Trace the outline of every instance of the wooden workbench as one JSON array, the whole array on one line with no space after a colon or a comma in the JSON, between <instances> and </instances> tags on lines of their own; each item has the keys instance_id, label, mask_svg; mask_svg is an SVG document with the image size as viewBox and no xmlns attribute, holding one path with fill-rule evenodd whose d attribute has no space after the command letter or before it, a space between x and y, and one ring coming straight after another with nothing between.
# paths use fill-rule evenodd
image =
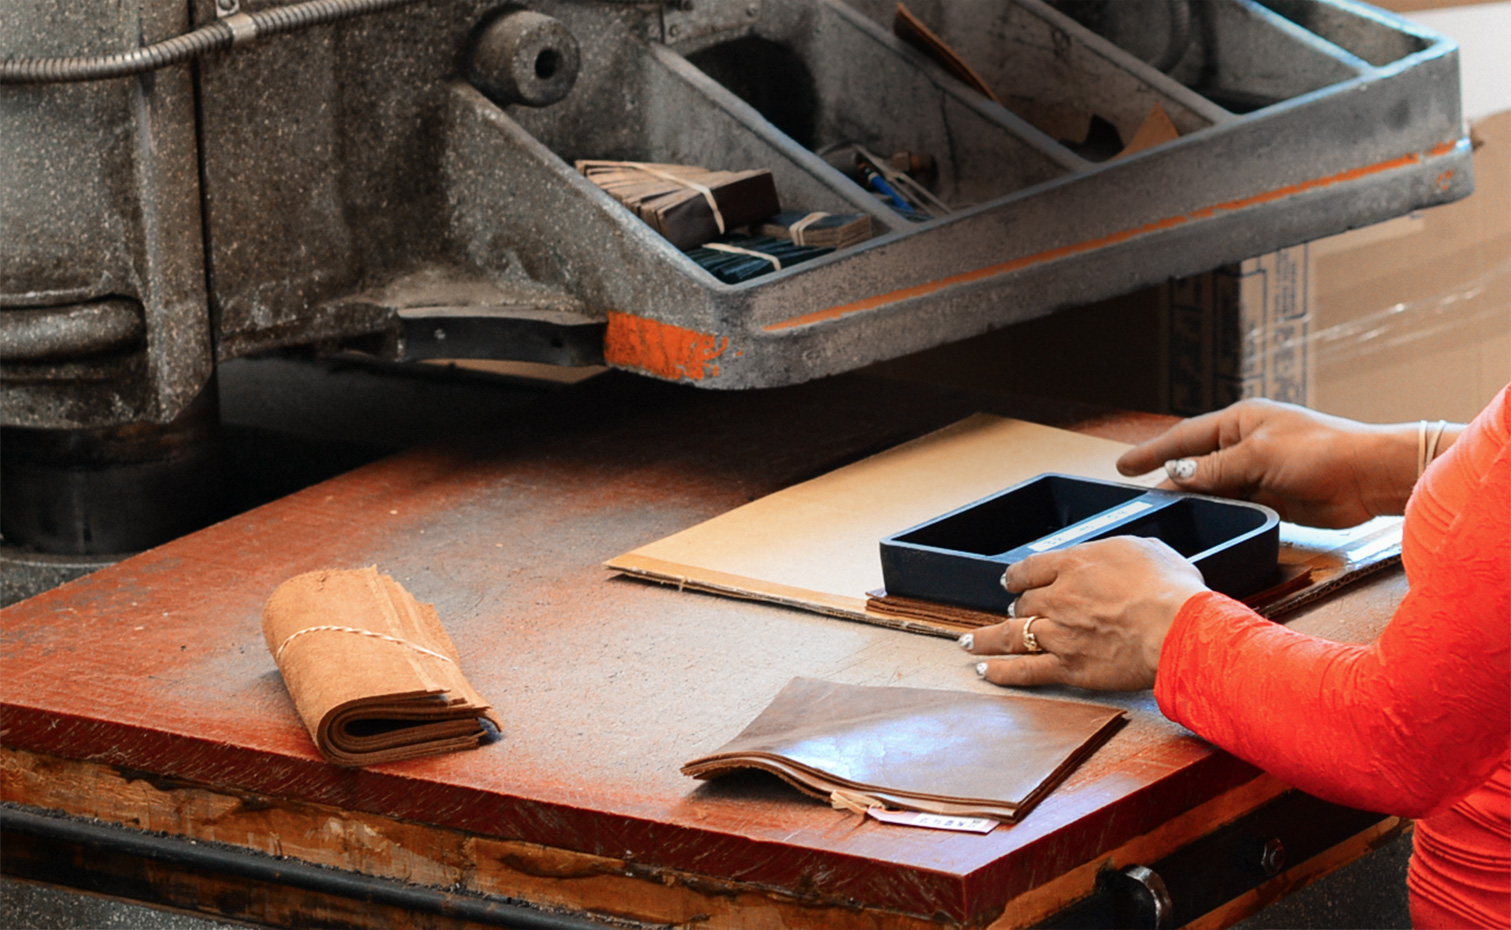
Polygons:
<instances>
[{"instance_id":1,"label":"wooden workbench","mask_svg":"<svg viewBox=\"0 0 1511 930\"><path fill-rule=\"evenodd\" d=\"M1290 860L1214 902L1178 894L1181 876L1165 875L1181 921L1228 922L1399 833L1400 822L1316 804L1163 719L1149 693L1104 697L1128 709L1132 720L1022 822L982 836L888 826L829 809L762 775L701 784L679 775L680 763L723 744L795 674L853 683L991 692L953 642L609 577L604 559L981 409L1132 441L1160 428L1162 419L946 392L855 376L790 389L734 394L699 392L613 376L544 397L507 428L480 439L401 453L156 549L0 612L5 801L227 848L433 889L449 901L496 895L581 914L700 926L1016 926L1044 922L1107 885L1108 869L1211 858L1192 845L1223 830L1263 842L1267 811L1307 821L1316 837L1289 841ZM435 605L462 654L464 671L506 721L502 740L474 752L358 770L336 768L317 756L260 637L260 606L278 583L305 570L374 564ZM102 852L92 869L159 901L272 922L397 924L394 912L314 891L280 895L275 882L202 875L192 880ZM1288 620L1296 628L1354 642L1371 639L1405 591L1399 571L1385 572ZM25 846L7 838L7 872L26 869ZM443 906L428 926L482 920Z\"/></svg>"}]
</instances>

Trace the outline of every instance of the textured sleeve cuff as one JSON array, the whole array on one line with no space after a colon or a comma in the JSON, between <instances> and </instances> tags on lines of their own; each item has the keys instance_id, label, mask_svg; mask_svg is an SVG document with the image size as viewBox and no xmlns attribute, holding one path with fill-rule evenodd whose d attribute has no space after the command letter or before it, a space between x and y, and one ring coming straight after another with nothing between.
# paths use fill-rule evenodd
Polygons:
<instances>
[{"instance_id":1,"label":"textured sleeve cuff","mask_svg":"<svg viewBox=\"0 0 1511 930\"><path fill-rule=\"evenodd\" d=\"M1246 619L1269 623L1245 605L1217 592L1203 591L1187 599L1178 612L1162 646L1154 693L1159 708L1166 717L1185 726L1191 726L1184 712L1190 699L1216 683L1202 680L1203 676L1214 676L1219 663L1202 653L1220 645L1223 629L1232 631Z\"/></svg>"}]
</instances>

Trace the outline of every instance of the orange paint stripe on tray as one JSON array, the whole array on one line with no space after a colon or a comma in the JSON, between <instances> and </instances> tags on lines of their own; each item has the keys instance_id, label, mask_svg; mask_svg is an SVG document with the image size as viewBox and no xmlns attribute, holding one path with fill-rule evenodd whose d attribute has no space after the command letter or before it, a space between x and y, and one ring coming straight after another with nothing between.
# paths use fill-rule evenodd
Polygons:
<instances>
[{"instance_id":1,"label":"orange paint stripe on tray","mask_svg":"<svg viewBox=\"0 0 1511 930\"><path fill-rule=\"evenodd\" d=\"M638 369L669 380L685 379L698 381L719 375L719 366L712 363L728 349L729 337L703 333L630 314L608 311L603 353L607 362L615 366Z\"/></svg>"},{"instance_id":2,"label":"orange paint stripe on tray","mask_svg":"<svg viewBox=\"0 0 1511 930\"><path fill-rule=\"evenodd\" d=\"M932 293L950 287L1013 272L1038 264L1110 246L1144 234L1178 226L1190 221L1210 218L1219 211L1236 211L1286 198L1305 192L1420 163L1424 160L1422 155L1415 153L1352 169L1325 177L1289 185L1241 199L1224 202L1100 237L1043 251L1015 259L787 319L765 326L764 331L773 332L825 321ZM1442 143L1430 150L1427 157L1437 157L1450 153L1465 142Z\"/></svg>"}]
</instances>

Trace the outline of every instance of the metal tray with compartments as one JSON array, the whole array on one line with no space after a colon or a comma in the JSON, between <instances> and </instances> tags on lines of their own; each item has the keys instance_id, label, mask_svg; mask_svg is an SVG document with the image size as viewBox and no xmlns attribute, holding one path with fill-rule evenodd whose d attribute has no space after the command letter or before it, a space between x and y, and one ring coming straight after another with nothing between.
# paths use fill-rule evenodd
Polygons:
<instances>
[{"instance_id":1,"label":"metal tray with compartments","mask_svg":"<svg viewBox=\"0 0 1511 930\"><path fill-rule=\"evenodd\" d=\"M1460 110L1457 48L1451 40L1353 0L909 0L909 9L978 73L995 102L892 33L895 0L679 0L672 2L418 0L390 10L263 38L134 77L0 87L0 129L12 156L0 180L0 221L7 249L0 285L9 356L1 390L7 425L71 428L172 421L207 384L215 362L296 344L374 352L388 359L493 358L576 366L598 363L711 388L767 388L830 375L1459 198L1472 191L1471 153ZM784 210L867 214L876 234L869 241L735 284L722 283L573 168L579 158L771 170ZM36 0L0 33L0 57L16 59L137 49L213 23L239 4ZM892 209L822 156L846 145L933 166L920 181L946 209L918 223ZM1121 153L1158 105L1174 134L1146 149ZM524 12L554 24L540 41L514 18ZM241 11L263 16L288 0L240 0ZM83 334L52 346L58 327Z\"/></svg>"},{"instance_id":2,"label":"metal tray with compartments","mask_svg":"<svg viewBox=\"0 0 1511 930\"><path fill-rule=\"evenodd\" d=\"M801 381L899 355L1461 197L1471 190L1470 150L1460 116L1456 46L1450 40L1351 0L1185 0L914 2L909 7L977 70L1003 103L993 103L891 33L892 0L699 0L623 26L632 32L585 53L578 90L550 108L496 107L469 86L454 89L447 114L447 177L466 183L454 223L464 242L520 241L525 267L547 268L607 321L605 356L612 365L711 387L761 387ZM867 243L736 285L720 283L574 171L570 162L588 156L772 170L786 209L869 213L878 235ZM937 168L934 191L954 212L919 224L905 219L815 154L849 142L879 153L928 152ZM1093 115L1128 140L1156 103L1168 114L1180 137L1135 154L1114 158L1071 143L1083 130L1064 127ZM1183 46L1163 49L1172 9L1192 17ZM602 13L569 5L558 10L563 20Z\"/></svg>"}]
</instances>

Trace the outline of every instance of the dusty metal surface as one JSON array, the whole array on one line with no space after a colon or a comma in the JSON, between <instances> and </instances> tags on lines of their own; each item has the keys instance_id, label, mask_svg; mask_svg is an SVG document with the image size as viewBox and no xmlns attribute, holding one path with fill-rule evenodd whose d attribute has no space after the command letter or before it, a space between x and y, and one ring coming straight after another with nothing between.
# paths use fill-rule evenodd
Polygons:
<instances>
[{"instance_id":1,"label":"dusty metal surface","mask_svg":"<svg viewBox=\"0 0 1511 930\"><path fill-rule=\"evenodd\" d=\"M1041 3L931 5L931 19L1006 87L1028 87L1039 110L1103 111L1133 127L1156 101L1173 114L1183 138L1148 153L1098 164L1076 154L1027 117L1055 126L1033 107L1000 108L959 87L870 20L839 3L769 3L743 21L693 9L686 20L665 13L660 43L610 67L636 66L642 94L617 84L619 98L571 96L549 110L495 112L469 88L455 86L449 104L445 171L458 196L452 231L465 241L496 244L470 253L487 268L510 228L529 244L517 253L528 267L571 283L589 306L607 308L606 356L610 364L714 387L748 387L804 380L1126 290L1144 282L1223 263L1221 251L1255 253L1404 207L1468 191L1450 46L1397 24L1417 50L1379 70L1252 2L1198 4L1206 29L1171 78ZM886 233L870 244L734 287L718 285L574 175L566 161L602 156L771 166L783 195L801 209L866 210ZM938 192L947 200L977 204L943 219L914 227L863 195L809 150L845 141L931 153L939 166ZM720 65L722 54L787 74L779 93L812 101L796 114L783 111L759 88L740 87ZM587 51L584 81L601 58ZM551 237L563 225L584 235Z\"/></svg>"},{"instance_id":2,"label":"dusty metal surface","mask_svg":"<svg viewBox=\"0 0 1511 930\"><path fill-rule=\"evenodd\" d=\"M614 376L548 396L485 439L397 455L156 549L0 613L5 744L15 750L83 760L164 786L180 781L443 828L604 858L655 884L660 870L711 877L800 902L961 922L987 919L1015 897L1250 780L1255 772L1162 719L1147 693L1110 698L1130 710L1132 721L1023 822L983 837L867 825L762 778L700 785L677 774L680 763L727 740L795 674L846 682L990 691L951 642L605 577L601 560L794 482L951 421L979 407L977 399L864 379L840 378L799 388L735 394L697 392ZM359 771L336 769L316 756L259 637L259 607L279 581L304 570L377 564L438 609L461 653L468 676L506 720L503 741L479 751ZM1291 625L1341 638L1368 638L1384 622L1405 585L1396 573L1306 612ZM1124 439L1150 432L1157 418L1124 418L1079 424ZM195 825L209 839L245 843L235 819L207 815ZM1074 423L1074 411L1009 404L998 411Z\"/></svg>"},{"instance_id":3,"label":"dusty metal surface","mask_svg":"<svg viewBox=\"0 0 1511 930\"><path fill-rule=\"evenodd\" d=\"M201 392L213 369L204 263L194 85L186 66L143 77L84 85L47 85L0 88L0 138L4 138L5 168L0 173L0 233L6 257L0 264L0 315L24 308L64 308L104 300L140 302L146 331L142 347L106 361L47 363L6 354L1 384L5 424L41 427L91 427L173 419ZM0 55L102 53L179 34L189 25L187 7L175 3L81 4L47 0L7 8L5 29L0 31Z\"/></svg>"},{"instance_id":4,"label":"dusty metal surface","mask_svg":"<svg viewBox=\"0 0 1511 930\"><path fill-rule=\"evenodd\" d=\"M849 369L1462 196L1472 188L1467 140L1461 138L1455 45L1393 17L1332 0L1093 2L914 3L914 9L1006 95L1002 107L968 90L888 32L892 6L876 0L706 0L680 5L537 0L503 18L494 0L428 1L251 42L141 75L78 84L0 86L0 126L11 156L0 184L8 257L0 277L0 313L123 299L142 303L146 342L98 364L8 359L0 382L7 425L71 429L173 419L204 384L215 360L296 344L349 345L405 359L405 307L387 298L426 280L473 291L451 314L478 316L484 338L451 340L457 355L541 359L533 313L568 301L598 326L607 363L656 377L731 389L789 384ZM587 156L771 168L788 209L869 213L881 235L870 243L736 286L722 285L576 173L570 161ZM141 0L127 5L36 3L7 20L0 55L35 56L114 52L176 35L225 13L213 0ZM929 156L937 195L958 211L923 224L910 224L814 153L841 142ZM1127 141L1157 102L1183 135L1134 156L1104 161L1079 141L1093 115ZM1175 43L1167 10L1188 10L1190 25ZM241 16L283 7L281 0L246 0ZM487 325L517 313L522 327ZM578 365L580 353L544 357Z\"/></svg>"},{"instance_id":5,"label":"dusty metal surface","mask_svg":"<svg viewBox=\"0 0 1511 930\"><path fill-rule=\"evenodd\" d=\"M37 552L68 555L106 555L139 551L197 529L225 516L225 477L220 468L222 456L217 398L213 382L169 423L137 423L120 426L73 430L7 429L0 444L0 462L5 478L0 484L0 530L11 545L23 543Z\"/></svg>"},{"instance_id":6,"label":"dusty metal surface","mask_svg":"<svg viewBox=\"0 0 1511 930\"><path fill-rule=\"evenodd\" d=\"M246 925L214 921L191 915L175 913L93 895L75 893L47 885L0 878L0 922L17 930L52 930L64 927L150 927L154 930L237 930Z\"/></svg>"},{"instance_id":7,"label":"dusty metal surface","mask_svg":"<svg viewBox=\"0 0 1511 930\"><path fill-rule=\"evenodd\" d=\"M145 331L141 305L133 300L108 299L85 304L45 309L13 310L0 316L0 355L9 361L68 360L133 349L142 341Z\"/></svg>"},{"instance_id":8,"label":"dusty metal surface","mask_svg":"<svg viewBox=\"0 0 1511 930\"><path fill-rule=\"evenodd\" d=\"M11 605L113 564L126 555L98 555L88 556L39 553L11 546L0 546L0 607Z\"/></svg>"}]
</instances>

